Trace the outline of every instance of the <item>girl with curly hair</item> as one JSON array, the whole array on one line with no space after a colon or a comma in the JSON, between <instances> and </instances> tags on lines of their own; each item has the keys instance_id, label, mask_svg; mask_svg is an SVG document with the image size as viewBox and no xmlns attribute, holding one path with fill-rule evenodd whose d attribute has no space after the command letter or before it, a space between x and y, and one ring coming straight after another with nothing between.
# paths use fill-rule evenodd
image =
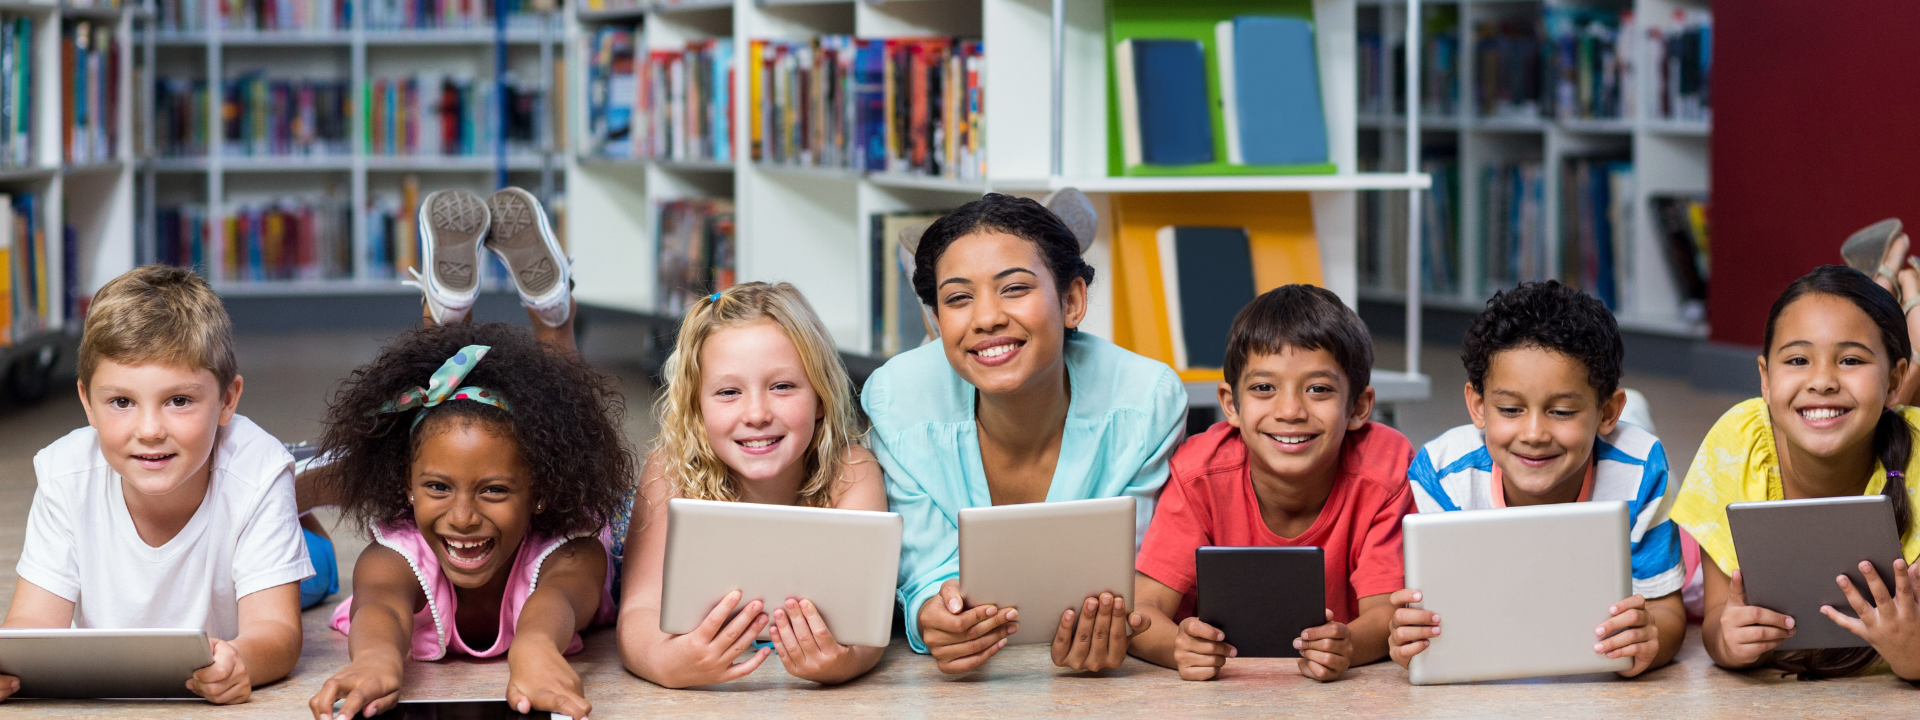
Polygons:
<instances>
[{"instance_id":1,"label":"girl with curly hair","mask_svg":"<svg viewBox=\"0 0 1920 720\"><path fill-rule=\"evenodd\" d=\"M510 667L505 699L523 714L535 708L584 718L590 712L580 678L563 657L583 649L580 630L613 621L611 527L631 496L637 460L622 430L623 401L610 383L578 357L573 345L571 299L558 299L566 313L545 312L529 302L534 331L499 323L470 324L464 308L449 314L428 287L425 324L400 336L345 382L329 406L320 450L331 462L317 477L317 492L340 506L345 517L368 528L372 541L354 563L353 594L334 613L331 627L349 635L350 662L324 683L309 705L316 718L368 717L393 707L401 690L404 660L435 661L455 652L479 658L506 656ZM448 245L449 225L422 240ZM447 201L437 192L426 205Z\"/></svg>"},{"instance_id":2,"label":"girl with curly hair","mask_svg":"<svg viewBox=\"0 0 1920 720\"><path fill-rule=\"evenodd\" d=\"M783 665L794 676L826 684L842 683L866 672L878 662L883 649L839 645L814 605L805 598L790 598L768 611L759 600L741 604L738 590L723 598L695 631L679 635L662 633L659 622L669 500L679 498L881 511L888 509L881 472L871 453L859 444L851 382L826 328L793 285L752 282L710 295L688 311L665 369L666 386L656 404L660 433L643 473L624 561L622 604L618 622L621 658L631 673L671 689L727 682L751 674L770 654L765 647L741 663L733 663L769 625Z\"/></svg>"}]
</instances>

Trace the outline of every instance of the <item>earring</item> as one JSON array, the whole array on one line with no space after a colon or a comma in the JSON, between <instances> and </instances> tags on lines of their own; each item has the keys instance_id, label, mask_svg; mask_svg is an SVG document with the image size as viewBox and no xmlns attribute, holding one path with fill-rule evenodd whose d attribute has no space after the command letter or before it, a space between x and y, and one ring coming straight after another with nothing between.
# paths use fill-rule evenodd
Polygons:
<instances>
[{"instance_id":1,"label":"earring","mask_svg":"<svg viewBox=\"0 0 1920 720\"><path fill-rule=\"evenodd\" d=\"M544 501L536 505L535 513L540 513L544 511Z\"/></svg>"},{"instance_id":2,"label":"earring","mask_svg":"<svg viewBox=\"0 0 1920 720\"><path fill-rule=\"evenodd\" d=\"M410 495L409 494L408 502L411 506L414 502L414 496Z\"/></svg>"}]
</instances>

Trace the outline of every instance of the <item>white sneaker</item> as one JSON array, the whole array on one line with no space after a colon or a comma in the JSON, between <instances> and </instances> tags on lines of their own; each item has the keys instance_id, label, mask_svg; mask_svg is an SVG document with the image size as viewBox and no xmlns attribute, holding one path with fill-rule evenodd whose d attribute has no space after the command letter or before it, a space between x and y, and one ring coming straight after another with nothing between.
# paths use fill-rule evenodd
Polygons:
<instances>
[{"instance_id":1,"label":"white sneaker","mask_svg":"<svg viewBox=\"0 0 1920 720\"><path fill-rule=\"evenodd\" d=\"M424 275L416 269L408 268L414 279L403 283L421 288L427 305L436 324L445 325L461 322L467 317L479 294L480 243L488 234L490 223L488 205L475 194L462 190L441 190L428 195L420 207L418 222L421 244L421 263L427 269Z\"/></svg>"},{"instance_id":2,"label":"white sneaker","mask_svg":"<svg viewBox=\"0 0 1920 720\"><path fill-rule=\"evenodd\" d=\"M491 229L484 242L486 248L498 256L509 271L523 304L548 326L557 328L567 322L571 312L571 290L570 266L551 229L541 203L530 193L520 188L510 187L494 193L488 202L492 219Z\"/></svg>"}]
</instances>

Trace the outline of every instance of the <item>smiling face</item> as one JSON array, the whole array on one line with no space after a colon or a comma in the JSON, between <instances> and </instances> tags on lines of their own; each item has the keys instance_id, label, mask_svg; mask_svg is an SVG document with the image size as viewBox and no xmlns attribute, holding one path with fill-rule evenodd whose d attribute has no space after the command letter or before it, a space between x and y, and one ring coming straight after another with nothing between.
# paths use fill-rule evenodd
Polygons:
<instances>
[{"instance_id":1,"label":"smiling face","mask_svg":"<svg viewBox=\"0 0 1920 720\"><path fill-rule=\"evenodd\" d=\"M1240 376L1237 397L1233 387L1223 382L1219 388L1222 409L1228 423L1235 427L1248 448L1251 468L1258 488L1263 480L1292 485L1329 487L1338 468L1345 434L1365 426L1373 405L1373 388L1361 388L1359 397L1350 405L1354 390L1332 353L1324 349L1304 350L1287 345L1277 354L1250 354Z\"/></svg>"},{"instance_id":2,"label":"smiling face","mask_svg":"<svg viewBox=\"0 0 1920 720\"><path fill-rule=\"evenodd\" d=\"M1612 432L1625 405L1625 392L1617 390L1603 402L1588 378L1588 369L1579 360L1560 352L1536 346L1523 346L1500 351L1491 357L1484 382L1484 394L1467 383L1465 398L1475 426L1485 431L1486 448L1503 475L1505 498L1509 505L1530 505L1576 501L1598 436Z\"/></svg>"},{"instance_id":3,"label":"smiling face","mask_svg":"<svg viewBox=\"0 0 1920 720\"><path fill-rule=\"evenodd\" d=\"M411 469L409 488L415 523L437 556L446 577L458 588L477 589L497 579L504 581L506 570L528 531L533 515L540 511L531 486L531 471L508 430L479 419L456 417L423 424Z\"/></svg>"},{"instance_id":4,"label":"smiling face","mask_svg":"<svg viewBox=\"0 0 1920 720\"><path fill-rule=\"evenodd\" d=\"M159 498L178 492L203 498L218 430L233 418L243 384L237 375L223 394L216 375L203 368L188 369L156 363L126 364L104 359L97 362L89 383L78 388L89 423L98 433L101 449L110 467L122 478L124 489Z\"/></svg>"},{"instance_id":5,"label":"smiling face","mask_svg":"<svg viewBox=\"0 0 1920 720\"><path fill-rule=\"evenodd\" d=\"M700 409L708 443L735 478L751 486L797 492L807 478L806 455L813 438L816 424L824 415L824 408L794 343L777 324L765 320L743 326L715 330L700 349ZM743 495L753 495L752 487L742 487Z\"/></svg>"},{"instance_id":6,"label":"smiling face","mask_svg":"<svg viewBox=\"0 0 1920 720\"><path fill-rule=\"evenodd\" d=\"M934 266L936 319L948 362L963 379L987 395L1008 395L1041 387L1048 382L1058 383L1064 362L1065 328L1079 326L1086 309L1086 281L1076 278L1065 289L1057 286L1036 243L1010 234L984 231L962 236L947 247Z\"/></svg>"},{"instance_id":7,"label":"smiling face","mask_svg":"<svg viewBox=\"0 0 1920 720\"><path fill-rule=\"evenodd\" d=\"M1874 321L1851 302L1836 296L1816 293L1795 300L1778 316L1774 326L1774 344L1759 362L1762 390L1776 434L1795 456L1825 459L1856 453L1869 453L1882 407L1889 403L1898 380L1907 370L1907 360L1890 358Z\"/></svg>"}]
</instances>

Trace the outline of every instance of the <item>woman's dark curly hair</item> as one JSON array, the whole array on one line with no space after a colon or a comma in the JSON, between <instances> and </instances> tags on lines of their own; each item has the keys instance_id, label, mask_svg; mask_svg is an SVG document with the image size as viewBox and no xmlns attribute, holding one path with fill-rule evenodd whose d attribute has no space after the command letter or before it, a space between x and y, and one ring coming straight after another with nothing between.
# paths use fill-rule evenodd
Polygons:
<instances>
[{"instance_id":1,"label":"woman's dark curly hair","mask_svg":"<svg viewBox=\"0 0 1920 720\"><path fill-rule=\"evenodd\" d=\"M1470 327L1463 340L1463 361L1474 391L1485 393L1485 381L1493 356L1503 351L1525 348L1540 348L1564 354L1585 366L1589 382L1603 403L1615 393L1621 379L1624 347L1614 314L1599 300L1555 280L1523 283L1516 288L1496 293Z\"/></svg>"},{"instance_id":2,"label":"woman's dark curly hair","mask_svg":"<svg viewBox=\"0 0 1920 720\"><path fill-rule=\"evenodd\" d=\"M1054 281L1057 292L1063 293L1075 278L1083 279L1090 287L1096 272L1082 257L1079 243L1072 231L1057 215L1033 199L993 193L988 193L980 199L966 204L935 221L922 235L915 252L912 282L914 290L923 304L938 311L935 268L939 259L954 241L971 234L985 231L1006 233L1035 243ZM1076 330L1068 327L1067 333L1070 337Z\"/></svg>"},{"instance_id":3,"label":"woman's dark curly hair","mask_svg":"<svg viewBox=\"0 0 1920 720\"><path fill-rule=\"evenodd\" d=\"M559 536L597 532L621 510L635 483L636 456L622 429L624 402L609 381L577 357L547 348L525 328L497 323L422 327L409 331L390 343L373 362L354 371L330 401L320 449L336 458L323 481L325 495L338 499L345 514L360 526L410 517L408 494L411 466L421 440L457 421L481 422L513 438L531 471L536 496L546 509L532 517L531 532ZM449 401L425 410L379 414L381 406L414 387L424 387L445 361L468 344L491 347L460 384L487 389L507 401L511 412L474 401ZM416 431L412 425L419 412L430 413Z\"/></svg>"}]
</instances>

